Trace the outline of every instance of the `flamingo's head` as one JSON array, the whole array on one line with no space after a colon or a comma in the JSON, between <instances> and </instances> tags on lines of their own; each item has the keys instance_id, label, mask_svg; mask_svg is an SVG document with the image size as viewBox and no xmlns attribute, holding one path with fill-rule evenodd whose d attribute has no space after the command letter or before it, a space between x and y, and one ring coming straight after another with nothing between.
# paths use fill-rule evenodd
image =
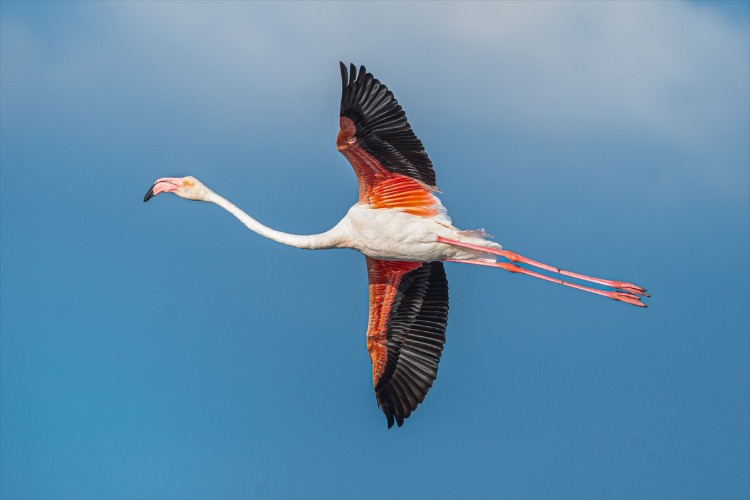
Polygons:
<instances>
[{"instance_id":1,"label":"flamingo's head","mask_svg":"<svg viewBox=\"0 0 750 500\"><path fill-rule=\"evenodd\" d=\"M160 178L153 184L144 197L144 202L161 193L173 193L182 198L200 201L206 201L210 190L198 180L191 176L180 178Z\"/></svg>"}]
</instances>

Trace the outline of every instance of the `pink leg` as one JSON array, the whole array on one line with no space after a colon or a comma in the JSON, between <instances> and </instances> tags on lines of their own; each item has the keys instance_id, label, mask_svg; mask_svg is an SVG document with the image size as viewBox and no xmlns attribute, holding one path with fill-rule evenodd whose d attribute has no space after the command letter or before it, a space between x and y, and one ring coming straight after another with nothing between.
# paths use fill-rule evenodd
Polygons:
<instances>
[{"instance_id":1,"label":"pink leg","mask_svg":"<svg viewBox=\"0 0 750 500\"><path fill-rule=\"evenodd\" d=\"M439 237L439 242L476 250L501 256L511 261L529 265L548 271L614 288L617 291L605 291L568 282L525 269L514 264L504 263L494 263L478 261L455 261L466 263L499 267L511 272L524 274L534 277L596 294L642 307L647 307L640 300L639 295L648 297L646 290L631 283L597 278L570 272L529 259L511 251L493 249Z\"/></svg>"}]
</instances>

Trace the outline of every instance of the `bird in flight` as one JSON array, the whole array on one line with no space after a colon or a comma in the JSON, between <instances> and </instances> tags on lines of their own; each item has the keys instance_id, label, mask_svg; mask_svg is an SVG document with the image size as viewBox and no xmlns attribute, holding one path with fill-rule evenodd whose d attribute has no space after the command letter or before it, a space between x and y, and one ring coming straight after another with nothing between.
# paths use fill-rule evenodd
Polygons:
<instances>
[{"instance_id":1,"label":"bird in flight","mask_svg":"<svg viewBox=\"0 0 750 500\"><path fill-rule=\"evenodd\" d=\"M481 230L461 230L453 226L445 208L437 196L435 172L421 141L416 137L393 93L362 66L358 69L340 62L342 87L337 148L351 164L358 180L359 198L341 221L328 231L312 235L295 235L274 230L260 223L193 177L158 179L145 194L144 202L161 193L173 193L184 199L211 202L227 210L252 231L277 242L303 249L351 248L365 255L369 284L369 317L366 337L377 404L386 416L389 429L395 423L400 427L424 399L436 378L445 339L448 311L448 286L443 262L455 262L499 268L549 281L645 308L641 298L649 296L643 288L627 282L594 278L541 263L504 249ZM596 284L609 289L596 288L565 280L559 276Z\"/></svg>"}]
</instances>

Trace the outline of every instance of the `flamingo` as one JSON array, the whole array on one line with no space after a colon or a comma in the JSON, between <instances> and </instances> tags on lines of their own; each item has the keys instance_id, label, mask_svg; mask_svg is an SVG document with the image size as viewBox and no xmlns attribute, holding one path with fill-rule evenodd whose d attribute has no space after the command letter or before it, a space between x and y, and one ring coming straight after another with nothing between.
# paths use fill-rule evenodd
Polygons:
<instances>
[{"instance_id":1,"label":"flamingo","mask_svg":"<svg viewBox=\"0 0 750 500\"><path fill-rule=\"evenodd\" d=\"M535 261L505 249L482 230L460 230L453 226L445 208L437 196L435 172L421 141L414 134L402 108L390 90L362 66L357 70L353 63L349 69L341 62L342 87L337 148L351 164L358 180L359 198L341 221L328 231L312 235L289 234L266 227L192 176L157 179L144 197L144 202L161 193L173 193L181 198L213 203L225 209L251 230L262 236L286 245L309 250L348 248L364 253L369 283L369 314L366 343L372 365L372 378L377 404L386 417L389 429L396 423L400 427L424 399L436 378L444 344L448 313L448 285L443 262L454 262L492 267L530 276L637 306L646 307L640 298L649 296L645 289L631 283L597 278L571 272ZM562 276L596 284L609 289L594 288L537 272L524 266Z\"/></svg>"}]
</instances>

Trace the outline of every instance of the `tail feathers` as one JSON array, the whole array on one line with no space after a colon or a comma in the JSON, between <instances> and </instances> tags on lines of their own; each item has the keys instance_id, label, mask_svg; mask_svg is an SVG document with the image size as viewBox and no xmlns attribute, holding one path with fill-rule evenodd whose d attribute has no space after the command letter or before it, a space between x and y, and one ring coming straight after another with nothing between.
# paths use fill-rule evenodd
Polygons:
<instances>
[{"instance_id":1,"label":"tail feathers","mask_svg":"<svg viewBox=\"0 0 750 500\"><path fill-rule=\"evenodd\" d=\"M478 238L485 239L492 239L492 235L486 233L485 228L474 230L462 230L458 232L461 236Z\"/></svg>"},{"instance_id":2,"label":"tail feathers","mask_svg":"<svg viewBox=\"0 0 750 500\"><path fill-rule=\"evenodd\" d=\"M481 241L467 242L471 248L473 242L473 248L477 250L483 249L487 249L488 253L482 256L484 258L492 258L493 261L497 260L489 254L493 254L497 251L502 250L502 246L499 243L492 241L492 236L486 232L483 228L475 230L464 230L458 231L459 236L465 237Z\"/></svg>"},{"instance_id":3,"label":"tail feathers","mask_svg":"<svg viewBox=\"0 0 750 500\"><path fill-rule=\"evenodd\" d=\"M461 241L438 236L438 241L464 249L466 254L455 257L459 260L482 265L494 265L497 261L496 255L501 255L502 250L502 246L496 242L490 240L491 236L486 233L484 229L476 230L462 230L457 232L457 235L461 237Z\"/></svg>"}]
</instances>

